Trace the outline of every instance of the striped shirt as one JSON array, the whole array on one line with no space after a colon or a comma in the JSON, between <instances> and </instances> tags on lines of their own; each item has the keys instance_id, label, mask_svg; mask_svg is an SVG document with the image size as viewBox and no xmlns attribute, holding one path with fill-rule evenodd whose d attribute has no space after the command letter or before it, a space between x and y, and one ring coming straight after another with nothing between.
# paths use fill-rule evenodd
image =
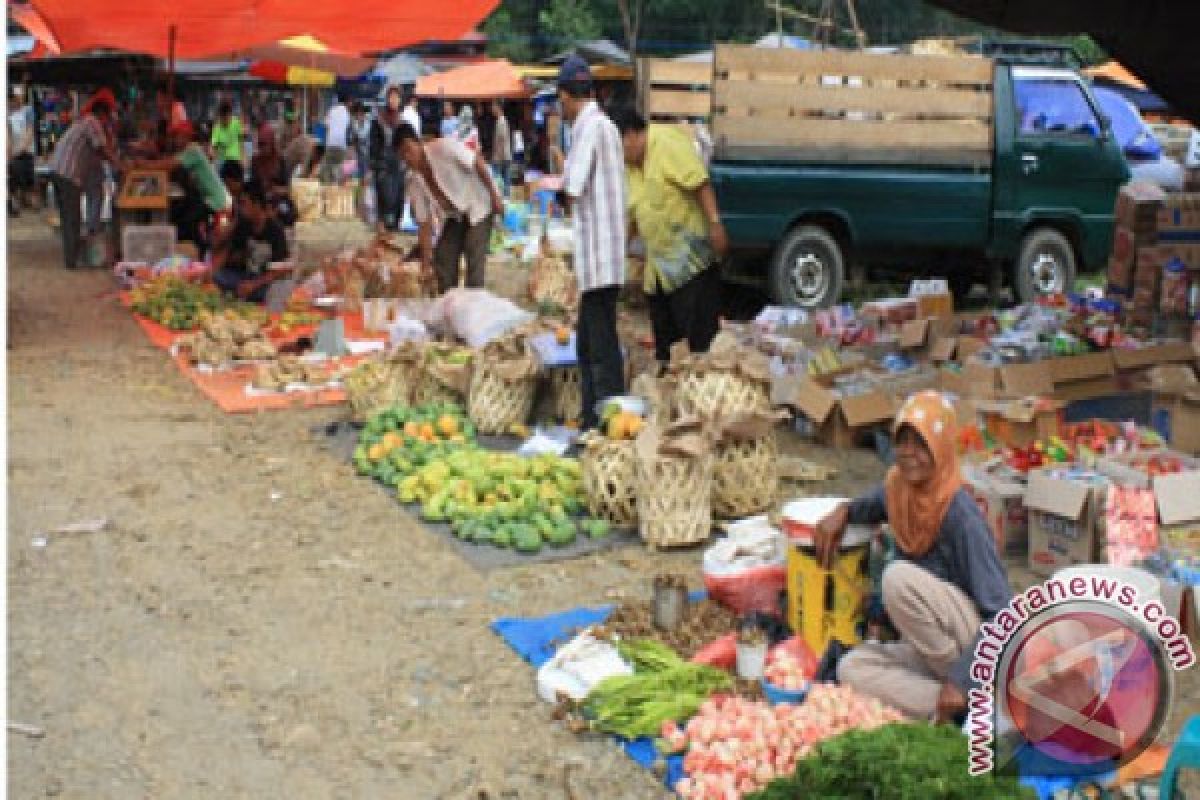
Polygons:
<instances>
[{"instance_id":1,"label":"striped shirt","mask_svg":"<svg viewBox=\"0 0 1200 800\"><path fill-rule=\"evenodd\" d=\"M564 189L574 202L573 214L575 242L574 262L580 291L623 285L626 253L625 170L622 142L617 128L592 100L585 105L572 126L572 141L564 169Z\"/></svg>"},{"instance_id":2,"label":"striped shirt","mask_svg":"<svg viewBox=\"0 0 1200 800\"><path fill-rule=\"evenodd\" d=\"M83 186L92 174L98 171L105 159L104 151L108 138L101 122L94 116L87 114L73 122L58 143L51 157L49 165L51 172L79 186Z\"/></svg>"}]
</instances>

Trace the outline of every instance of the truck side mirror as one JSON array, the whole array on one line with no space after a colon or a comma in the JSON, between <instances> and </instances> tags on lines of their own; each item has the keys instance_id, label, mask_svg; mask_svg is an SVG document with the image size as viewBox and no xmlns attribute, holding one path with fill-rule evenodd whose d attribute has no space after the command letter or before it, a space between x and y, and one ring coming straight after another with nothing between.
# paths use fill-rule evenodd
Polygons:
<instances>
[{"instance_id":1,"label":"truck side mirror","mask_svg":"<svg viewBox=\"0 0 1200 800\"><path fill-rule=\"evenodd\" d=\"M1099 113L1100 130L1097 139L1102 142L1106 142L1112 137L1112 122L1111 117L1103 113Z\"/></svg>"}]
</instances>

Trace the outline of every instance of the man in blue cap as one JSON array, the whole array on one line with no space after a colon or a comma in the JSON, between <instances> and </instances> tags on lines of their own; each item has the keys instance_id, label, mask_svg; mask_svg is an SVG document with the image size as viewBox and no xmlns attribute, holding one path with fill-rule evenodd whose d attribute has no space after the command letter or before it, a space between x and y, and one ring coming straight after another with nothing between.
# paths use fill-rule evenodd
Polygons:
<instances>
[{"instance_id":1,"label":"man in blue cap","mask_svg":"<svg viewBox=\"0 0 1200 800\"><path fill-rule=\"evenodd\" d=\"M582 385L582 429L598 428L597 402L624 393L624 372L616 322L616 308L619 291L624 282L626 232L625 221L625 171L621 137L614 123L601 111L594 98L591 70L583 59L573 54L561 66L557 81L559 99L565 119L572 124L571 143L564 167L563 189L571 204L574 227L574 263L581 295L577 328L577 353Z\"/></svg>"}]
</instances>

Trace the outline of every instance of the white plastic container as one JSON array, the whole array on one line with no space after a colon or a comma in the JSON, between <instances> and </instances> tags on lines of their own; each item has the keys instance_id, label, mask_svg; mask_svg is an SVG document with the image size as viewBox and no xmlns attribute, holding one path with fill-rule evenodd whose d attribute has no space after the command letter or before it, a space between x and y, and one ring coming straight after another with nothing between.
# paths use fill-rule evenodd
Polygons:
<instances>
[{"instance_id":1,"label":"white plastic container","mask_svg":"<svg viewBox=\"0 0 1200 800\"><path fill-rule=\"evenodd\" d=\"M737 673L740 678L748 680L759 680L764 676L765 664L767 652L767 644L765 640L756 644L744 643L740 641L736 641L736 661Z\"/></svg>"}]
</instances>

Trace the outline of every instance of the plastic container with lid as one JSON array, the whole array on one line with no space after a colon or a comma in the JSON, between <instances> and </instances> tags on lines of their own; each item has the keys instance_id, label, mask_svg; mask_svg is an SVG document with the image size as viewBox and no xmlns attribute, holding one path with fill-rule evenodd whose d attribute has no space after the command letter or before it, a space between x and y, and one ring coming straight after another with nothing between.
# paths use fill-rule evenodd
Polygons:
<instances>
[{"instance_id":1,"label":"plastic container with lid","mask_svg":"<svg viewBox=\"0 0 1200 800\"><path fill-rule=\"evenodd\" d=\"M842 497L814 497L798 499L787 503L783 506L781 516L781 528L790 541L801 545L810 545L814 542L817 523L849 499ZM849 525L842 539L841 548L846 549L861 546L869 542L873 534L873 530L869 526Z\"/></svg>"}]
</instances>

